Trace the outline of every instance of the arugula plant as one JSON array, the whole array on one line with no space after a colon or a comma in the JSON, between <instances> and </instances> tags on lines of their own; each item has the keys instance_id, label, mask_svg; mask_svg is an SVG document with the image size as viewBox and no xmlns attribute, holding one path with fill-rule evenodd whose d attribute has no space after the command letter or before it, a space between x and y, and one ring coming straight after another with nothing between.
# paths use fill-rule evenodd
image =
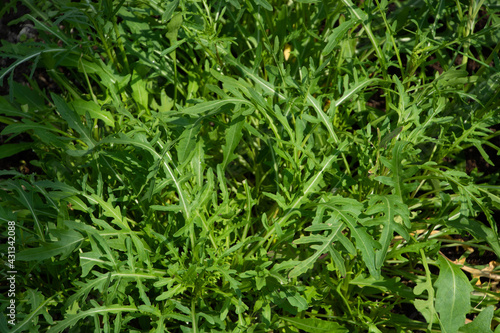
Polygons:
<instances>
[{"instance_id":1,"label":"arugula plant","mask_svg":"<svg viewBox=\"0 0 500 333\"><path fill-rule=\"evenodd\" d=\"M63 332L67 331L202 332L400 332L429 331L458 332L498 331L498 291L493 283L497 278L493 261L473 267L466 256L481 255L500 256L496 217L500 204L498 174L466 169L468 151L475 148L485 163L494 166L498 154L499 94L499 18L493 2L430 2L274 1L126 1L62 2L14 1L30 10L15 22L31 21L39 34L34 39L15 44L2 40L1 53L12 62L0 72L0 80L9 85L9 94L0 98L2 133L8 143L0 146L0 157L7 159L31 148L39 159L29 161L39 172L28 174L15 170L1 170L0 220L16 222L17 271L17 325L11 326L1 318L2 331ZM29 65L32 73L22 83L14 80L15 70Z\"/></svg>"}]
</instances>

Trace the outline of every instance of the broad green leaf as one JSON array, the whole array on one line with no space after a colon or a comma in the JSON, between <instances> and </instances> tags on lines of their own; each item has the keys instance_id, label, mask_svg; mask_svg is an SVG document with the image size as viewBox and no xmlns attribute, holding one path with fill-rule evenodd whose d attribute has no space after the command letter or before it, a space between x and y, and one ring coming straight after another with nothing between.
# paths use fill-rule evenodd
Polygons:
<instances>
[{"instance_id":1,"label":"broad green leaf","mask_svg":"<svg viewBox=\"0 0 500 333\"><path fill-rule=\"evenodd\" d=\"M458 332L463 333L494 333L491 329L492 321L494 314L494 310L495 310L494 306L488 306L486 309L482 310L476 318L471 322L461 327Z\"/></svg>"},{"instance_id":2,"label":"broad green leaf","mask_svg":"<svg viewBox=\"0 0 500 333\"><path fill-rule=\"evenodd\" d=\"M85 212L90 212L91 210L83 201L82 199L77 196L69 196L64 198L64 200L68 202L71 206L71 209L79 210Z\"/></svg>"},{"instance_id":3,"label":"broad green leaf","mask_svg":"<svg viewBox=\"0 0 500 333\"><path fill-rule=\"evenodd\" d=\"M493 166L495 166L495 165L490 158L482 146L482 144L480 140L469 140L470 143L471 141L478 150L487 163Z\"/></svg>"},{"instance_id":4,"label":"broad green leaf","mask_svg":"<svg viewBox=\"0 0 500 333\"><path fill-rule=\"evenodd\" d=\"M309 307L307 303L306 299L297 292L293 292L291 293L287 293L287 299L290 304L298 309L298 311L305 311Z\"/></svg>"},{"instance_id":5,"label":"broad green leaf","mask_svg":"<svg viewBox=\"0 0 500 333\"><path fill-rule=\"evenodd\" d=\"M443 332L450 333L454 333L465 324L466 314L470 311L471 305L470 297L473 289L468 279L463 271L456 265L441 256L440 255L437 262L440 269L439 276L435 283L435 286L437 290L436 295L435 306L436 310L439 314L441 328Z\"/></svg>"},{"instance_id":6,"label":"broad green leaf","mask_svg":"<svg viewBox=\"0 0 500 333\"><path fill-rule=\"evenodd\" d=\"M139 305L138 308L142 313L146 313L151 314L158 317L161 317L161 312L158 308L158 306Z\"/></svg>"}]
</instances>

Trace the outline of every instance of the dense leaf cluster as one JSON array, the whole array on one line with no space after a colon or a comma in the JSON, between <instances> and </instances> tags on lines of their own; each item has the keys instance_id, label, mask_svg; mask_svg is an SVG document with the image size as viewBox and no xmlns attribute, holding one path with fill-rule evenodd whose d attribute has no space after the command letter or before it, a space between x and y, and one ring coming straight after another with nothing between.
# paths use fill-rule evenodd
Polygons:
<instances>
[{"instance_id":1,"label":"dense leaf cluster","mask_svg":"<svg viewBox=\"0 0 500 333\"><path fill-rule=\"evenodd\" d=\"M477 253L500 257L500 246L495 218L500 206L498 173L466 169L467 151L475 149L484 162L494 167L498 152L500 76L500 18L494 2L396 1L275 1L263 0L63 1L13 1L1 11L2 15L20 5L27 6L30 12L11 24L30 21L38 34L18 43L3 41L0 52L11 64L0 71L0 78L9 88L9 94L0 98L0 118L6 143L0 147L0 158L9 159L31 148L38 158L28 162L38 172L29 174L13 169L0 171L0 217L5 237L9 220L16 223L17 309L17 325L0 320L1 330L41 332L119 331L132 332L404 332L440 330L444 332L491 332L500 318L496 305L499 297L495 261L473 265L464 260ZM14 73L25 65L32 69L23 82L14 81Z\"/></svg>"}]
</instances>

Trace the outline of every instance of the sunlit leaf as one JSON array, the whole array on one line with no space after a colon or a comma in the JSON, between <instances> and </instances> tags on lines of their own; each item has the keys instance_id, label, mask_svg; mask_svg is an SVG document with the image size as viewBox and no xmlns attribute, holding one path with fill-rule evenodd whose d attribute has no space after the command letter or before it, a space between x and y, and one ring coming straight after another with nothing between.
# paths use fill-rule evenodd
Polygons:
<instances>
[{"instance_id":1,"label":"sunlit leaf","mask_svg":"<svg viewBox=\"0 0 500 333\"><path fill-rule=\"evenodd\" d=\"M438 278L434 284L437 290L436 295L435 306L436 310L439 314L441 327L444 332L457 332L460 327L464 325L466 316L471 306L471 293L473 289L468 279L462 270L456 265L441 256L437 259L440 270Z\"/></svg>"}]
</instances>

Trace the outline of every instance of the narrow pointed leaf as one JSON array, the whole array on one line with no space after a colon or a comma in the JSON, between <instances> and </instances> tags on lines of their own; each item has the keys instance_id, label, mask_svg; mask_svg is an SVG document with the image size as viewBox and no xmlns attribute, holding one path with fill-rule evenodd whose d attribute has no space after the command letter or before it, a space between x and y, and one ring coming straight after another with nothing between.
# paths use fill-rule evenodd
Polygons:
<instances>
[{"instance_id":1,"label":"narrow pointed leaf","mask_svg":"<svg viewBox=\"0 0 500 333\"><path fill-rule=\"evenodd\" d=\"M302 331L310 333L346 333L350 331L336 322L324 320L317 318L310 318L288 317L279 317L289 323L293 327Z\"/></svg>"},{"instance_id":2,"label":"narrow pointed leaf","mask_svg":"<svg viewBox=\"0 0 500 333\"><path fill-rule=\"evenodd\" d=\"M328 131L331 137L334 141L337 145L339 141L338 136L337 136L333 127L332 122L327 115L322 109L320 104L318 100L313 97L310 93L307 93L307 97L306 98L309 105L311 105L316 112L319 118L323 124L324 124Z\"/></svg>"},{"instance_id":3,"label":"narrow pointed leaf","mask_svg":"<svg viewBox=\"0 0 500 333\"><path fill-rule=\"evenodd\" d=\"M233 155L233 152L239 143L241 139L243 134L242 130L245 122L245 118L240 115L234 118L231 122L230 126L227 130L225 135L226 141L225 145L223 147L223 156L224 156L222 164L222 169L226 168L229 162L230 162L237 157Z\"/></svg>"},{"instance_id":4,"label":"narrow pointed leaf","mask_svg":"<svg viewBox=\"0 0 500 333\"><path fill-rule=\"evenodd\" d=\"M89 130L83 123L79 115L59 96L51 92L52 100L53 100L57 110L65 120L71 128L77 132L82 140L92 149L95 145L95 140L93 139Z\"/></svg>"}]
</instances>

